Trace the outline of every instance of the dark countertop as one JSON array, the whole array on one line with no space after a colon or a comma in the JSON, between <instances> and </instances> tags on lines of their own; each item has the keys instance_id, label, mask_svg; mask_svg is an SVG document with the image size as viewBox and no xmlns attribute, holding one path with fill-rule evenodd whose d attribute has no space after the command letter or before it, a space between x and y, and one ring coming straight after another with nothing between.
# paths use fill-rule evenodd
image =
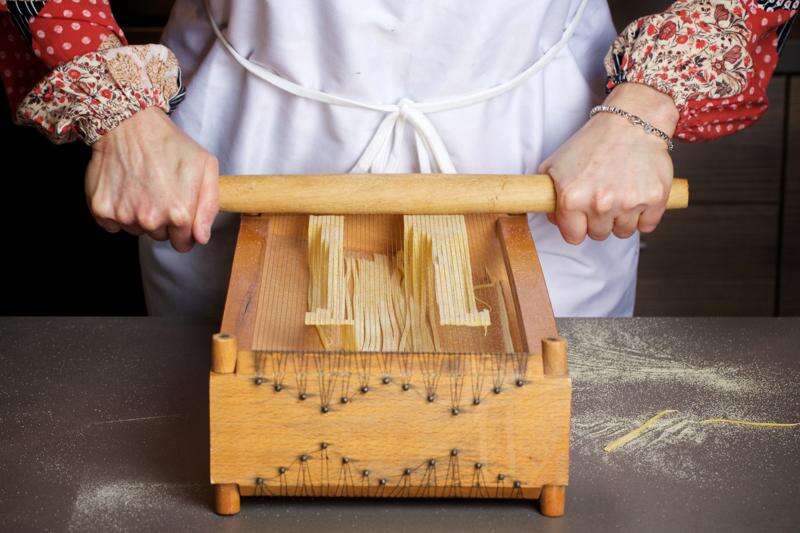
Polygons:
<instances>
[{"instance_id":1,"label":"dark countertop","mask_svg":"<svg viewBox=\"0 0 800 533\"><path fill-rule=\"evenodd\" d=\"M560 319L560 331L571 341L571 370L574 381L571 484L567 492L567 515L557 520L541 517L530 502L244 499L241 514L227 519L213 515L208 477L207 380L211 325L143 318L0 318L0 522L5 530L78 530L141 529L184 530L273 528L278 531L340 530L513 531L535 527L548 530L698 530L797 529L800 525L800 428L767 430L700 425L698 420L721 416L790 422L800 421L800 319ZM681 411L662 420L651 432L610 455L602 451L603 446L667 407Z\"/></svg>"}]
</instances>

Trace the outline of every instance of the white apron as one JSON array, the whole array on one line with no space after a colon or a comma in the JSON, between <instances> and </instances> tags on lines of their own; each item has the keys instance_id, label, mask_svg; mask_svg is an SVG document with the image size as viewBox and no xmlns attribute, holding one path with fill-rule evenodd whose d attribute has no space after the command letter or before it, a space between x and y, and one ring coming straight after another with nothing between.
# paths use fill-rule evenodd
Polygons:
<instances>
[{"instance_id":1,"label":"white apron","mask_svg":"<svg viewBox=\"0 0 800 533\"><path fill-rule=\"evenodd\" d=\"M173 121L219 159L221 174L383 172L535 173L539 164L587 120L588 109L603 96L602 58L615 35L605 0L326 0L208 0L210 18L202 0L177 0L163 40L180 58L188 96L173 115ZM542 214L529 217L556 316L623 316L633 314L639 238L568 245ZM140 257L150 314L218 317L223 306L235 241L237 216L221 214L214 225L211 243L182 255L146 237L140 239Z\"/></svg>"}]
</instances>

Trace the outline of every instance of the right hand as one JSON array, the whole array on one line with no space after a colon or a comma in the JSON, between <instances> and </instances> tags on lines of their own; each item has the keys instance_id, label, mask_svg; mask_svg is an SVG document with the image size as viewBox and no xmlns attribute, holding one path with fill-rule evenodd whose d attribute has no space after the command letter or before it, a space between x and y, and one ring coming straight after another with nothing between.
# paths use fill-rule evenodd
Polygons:
<instances>
[{"instance_id":1,"label":"right hand","mask_svg":"<svg viewBox=\"0 0 800 533\"><path fill-rule=\"evenodd\" d=\"M218 164L216 158L205 150L173 124L164 112L152 106L139 112L105 135L93 145L93 153L86 172L85 184L87 199L93 215L100 226L113 234L122 229L134 235L146 234L159 241L169 240L177 252L189 252L195 242L206 244L210 238L211 227L218 210Z\"/></svg>"}]
</instances>

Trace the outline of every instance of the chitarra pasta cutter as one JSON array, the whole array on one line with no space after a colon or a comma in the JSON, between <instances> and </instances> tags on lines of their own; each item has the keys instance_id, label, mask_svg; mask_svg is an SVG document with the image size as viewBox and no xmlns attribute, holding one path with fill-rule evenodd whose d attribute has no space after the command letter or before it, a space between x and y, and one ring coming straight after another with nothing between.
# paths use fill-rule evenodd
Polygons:
<instances>
[{"instance_id":1,"label":"chitarra pasta cutter","mask_svg":"<svg viewBox=\"0 0 800 533\"><path fill-rule=\"evenodd\" d=\"M568 479L571 382L568 373L566 341L559 338L546 286L524 212L551 212L555 206L554 185L548 176L407 174L223 176L220 182L220 208L242 214L221 331L213 337L210 382L210 477L215 490L215 511L226 516L240 511L240 496L487 498L538 499L543 515L562 516ZM675 179L667 207L680 208L688 206L688 182Z\"/></svg>"}]
</instances>

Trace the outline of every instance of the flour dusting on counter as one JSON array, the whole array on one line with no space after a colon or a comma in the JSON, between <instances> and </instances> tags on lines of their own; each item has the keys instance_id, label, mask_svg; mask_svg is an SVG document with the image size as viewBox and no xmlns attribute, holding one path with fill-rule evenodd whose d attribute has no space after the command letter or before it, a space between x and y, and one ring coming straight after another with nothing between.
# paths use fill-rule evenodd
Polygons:
<instances>
[{"instance_id":1,"label":"flour dusting on counter","mask_svg":"<svg viewBox=\"0 0 800 533\"><path fill-rule=\"evenodd\" d=\"M197 505L196 497L208 493L208 484L184 484L119 480L105 483L82 484L76 497L69 525L70 531L102 530L136 528L136 519L145 511L156 516L160 513L174 513L179 508Z\"/></svg>"},{"instance_id":2,"label":"flour dusting on counter","mask_svg":"<svg viewBox=\"0 0 800 533\"><path fill-rule=\"evenodd\" d=\"M633 322L609 321L562 321L560 331L570 342L570 373L574 384L571 447L573 454L586 455L597 468L633 467L641 473L668 474L676 479L713 481L716 476L715 463L737 461L731 442L743 446L757 446L766 439L787 444L800 439L798 428L752 428L700 424L710 418L730 418L784 422L796 422L800 411L779 410L776 406L788 400L797 405L799 376L796 370L778 374L764 370L758 363L765 354L737 354L737 341L733 336L719 340L706 360L718 360L726 363L703 365L686 356L692 352L690 343L703 333L702 324L686 327L681 333L664 326L664 318L657 321L639 319ZM666 409L678 410L658 420L637 438L616 449L613 454L606 453L603 448L641 425L655 414ZM664 333L655 330L658 324Z\"/></svg>"}]
</instances>

